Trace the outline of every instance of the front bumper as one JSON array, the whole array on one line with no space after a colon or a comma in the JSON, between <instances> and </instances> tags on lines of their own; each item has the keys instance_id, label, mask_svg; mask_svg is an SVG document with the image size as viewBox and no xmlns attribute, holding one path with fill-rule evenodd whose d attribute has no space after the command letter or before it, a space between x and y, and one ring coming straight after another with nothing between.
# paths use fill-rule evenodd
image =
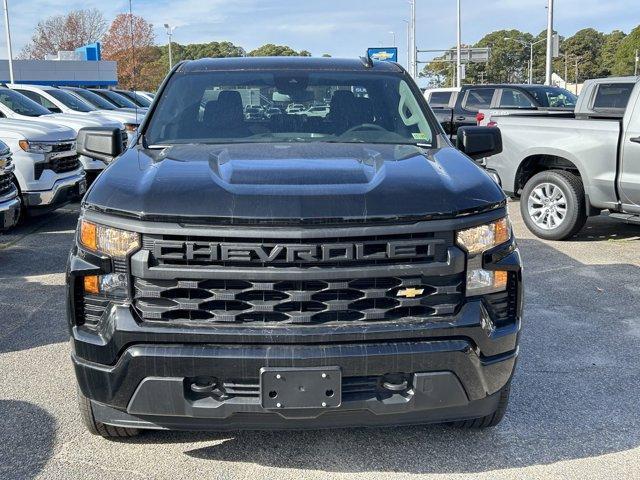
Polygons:
<instances>
[{"instance_id":1,"label":"front bumper","mask_svg":"<svg viewBox=\"0 0 640 480\"><path fill-rule=\"evenodd\" d=\"M484 268L509 271L508 303L510 307L499 315L491 295L466 298L455 314L418 319L414 318L366 323L348 322L332 325L294 325L268 326L227 323L201 327L182 323L166 324L143 320L129 303L114 303L104 308L99 321L90 325L76 322L79 277L109 272L111 262L73 250L68 269L68 315L73 347L72 359L81 392L90 400L97 420L107 424L128 427L183 429L237 429L302 428L442 422L481 417L492 413L497 407L501 390L509 384L517 361L522 309L521 259L514 241L483 254ZM338 407L273 410L265 407L259 385L261 368L298 368L339 367L342 379L342 402ZM150 267L144 250L130 258L130 274L137 278L181 276L190 273L186 269ZM464 254L451 246L446 265L434 264L404 268L422 270L425 277L463 271L465 267ZM352 279L359 270L335 272L331 269L308 269L274 273L255 268L251 278L261 279L260 275L286 275L292 279L334 275ZM223 390L223 396L195 394L192 385L202 378L214 378ZM400 375L408 381L405 389L390 391L383 386L385 377ZM365 389L349 390L354 385L368 385ZM194 269L192 275L210 275ZM397 267L385 266L386 275ZM216 271L216 275L236 273ZM368 274L378 268L367 267Z\"/></svg>"},{"instance_id":2,"label":"front bumper","mask_svg":"<svg viewBox=\"0 0 640 480\"><path fill-rule=\"evenodd\" d=\"M54 184L53 188L43 191L26 191L22 192L22 197L26 207L54 207L59 206L82 197L86 191L86 178L84 172L58 180Z\"/></svg>"},{"instance_id":3,"label":"front bumper","mask_svg":"<svg viewBox=\"0 0 640 480\"><path fill-rule=\"evenodd\" d=\"M0 197L0 230L8 229L16 225L20 217L21 203L17 190L15 189L5 195Z\"/></svg>"}]
</instances>

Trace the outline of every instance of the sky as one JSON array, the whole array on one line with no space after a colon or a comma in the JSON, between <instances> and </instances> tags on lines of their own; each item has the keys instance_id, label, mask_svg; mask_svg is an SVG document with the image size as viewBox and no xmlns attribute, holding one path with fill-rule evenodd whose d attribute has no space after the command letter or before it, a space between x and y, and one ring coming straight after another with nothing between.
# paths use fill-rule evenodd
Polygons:
<instances>
[{"instance_id":1,"label":"sky","mask_svg":"<svg viewBox=\"0 0 640 480\"><path fill-rule=\"evenodd\" d=\"M308 50L317 56L327 53L337 57L353 57L361 55L371 46L392 46L395 37L401 61L406 62L407 22L410 12L408 0L283 0L267 1L245 0L133 0L133 12L144 17L154 25L157 43L167 43L163 23L175 24L174 41L185 44L215 41L230 41L249 50L266 43L286 44L297 50ZM515 28L536 34L546 28L546 0L462 0L462 43L474 43L487 33L504 28ZM628 32L640 23L640 0L555 0L555 29L567 37L586 26L606 32L618 29ZM9 7L13 49L15 57L28 41L38 21L52 15L62 14L74 9L95 7L101 10L109 22L117 13L128 12L128 0L9 0ZM455 44L455 0L417 0L417 44L419 49L445 49ZM0 38L0 58L7 58L4 26Z\"/></svg>"}]
</instances>

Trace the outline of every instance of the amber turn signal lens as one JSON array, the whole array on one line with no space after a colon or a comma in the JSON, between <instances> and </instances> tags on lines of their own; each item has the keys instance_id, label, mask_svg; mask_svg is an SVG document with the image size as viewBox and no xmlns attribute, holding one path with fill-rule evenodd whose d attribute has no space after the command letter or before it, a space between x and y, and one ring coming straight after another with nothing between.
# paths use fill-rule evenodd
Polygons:
<instances>
[{"instance_id":1,"label":"amber turn signal lens","mask_svg":"<svg viewBox=\"0 0 640 480\"><path fill-rule=\"evenodd\" d=\"M99 280L98 276L92 275L90 276L86 276L83 278L84 288L84 293L95 294L99 294Z\"/></svg>"},{"instance_id":2,"label":"amber turn signal lens","mask_svg":"<svg viewBox=\"0 0 640 480\"><path fill-rule=\"evenodd\" d=\"M97 228L95 224L83 220L81 221L80 236L80 242L82 246L89 249L93 251L97 251Z\"/></svg>"},{"instance_id":3,"label":"amber turn signal lens","mask_svg":"<svg viewBox=\"0 0 640 480\"><path fill-rule=\"evenodd\" d=\"M508 272L506 271L495 271L494 283L494 287L497 289L506 289L508 277Z\"/></svg>"},{"instance_id":4,"label":"amber turn signal lens","mask_svg":"<svg viewBox=\"0 0 640 480\"><path fill-rule=\"evenodd\" d=\"M495 222L495 244L499 245L506 242L510 239L511 234L510 233L510 223L507 218L505 218ZM507 272L501 272L506 273Z\"/></svg>"}]
</instances>

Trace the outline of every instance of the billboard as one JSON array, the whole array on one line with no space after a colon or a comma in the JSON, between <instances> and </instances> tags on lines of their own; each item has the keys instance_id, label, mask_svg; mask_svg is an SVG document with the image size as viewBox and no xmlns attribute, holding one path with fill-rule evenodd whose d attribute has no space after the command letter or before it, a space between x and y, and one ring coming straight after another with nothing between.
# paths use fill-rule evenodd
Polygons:
<instances>
[{"instance_id":1,"label":"billboard","mask_svg":"<svg viewBox=\"0 0 640 480\"><path fill-rule=\"evenodd\" d=\"M383 61L398 62L398 47L372 47L367 49L367 56L373 60L379 61Z\"/></svg>"}]
</instances>

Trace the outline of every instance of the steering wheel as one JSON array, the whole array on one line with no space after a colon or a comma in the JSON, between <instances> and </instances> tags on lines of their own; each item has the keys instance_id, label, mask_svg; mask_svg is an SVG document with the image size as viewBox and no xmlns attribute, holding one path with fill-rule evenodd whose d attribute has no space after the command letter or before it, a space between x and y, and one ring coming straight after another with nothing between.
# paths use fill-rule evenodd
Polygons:
<instances>
[{"instance_id":1,"label":"steering wheel","mask_svg":"<svg viewBox=\"0 0 640 480\"><path fill-rule=\"evenodd\" d=\"M360 131L369 131L373 130L377 131L388 132L385 128L375 124L369 123L365 123L353 127L344 132L342 136L352 133Z\"/></svg>"}]
</instances>

